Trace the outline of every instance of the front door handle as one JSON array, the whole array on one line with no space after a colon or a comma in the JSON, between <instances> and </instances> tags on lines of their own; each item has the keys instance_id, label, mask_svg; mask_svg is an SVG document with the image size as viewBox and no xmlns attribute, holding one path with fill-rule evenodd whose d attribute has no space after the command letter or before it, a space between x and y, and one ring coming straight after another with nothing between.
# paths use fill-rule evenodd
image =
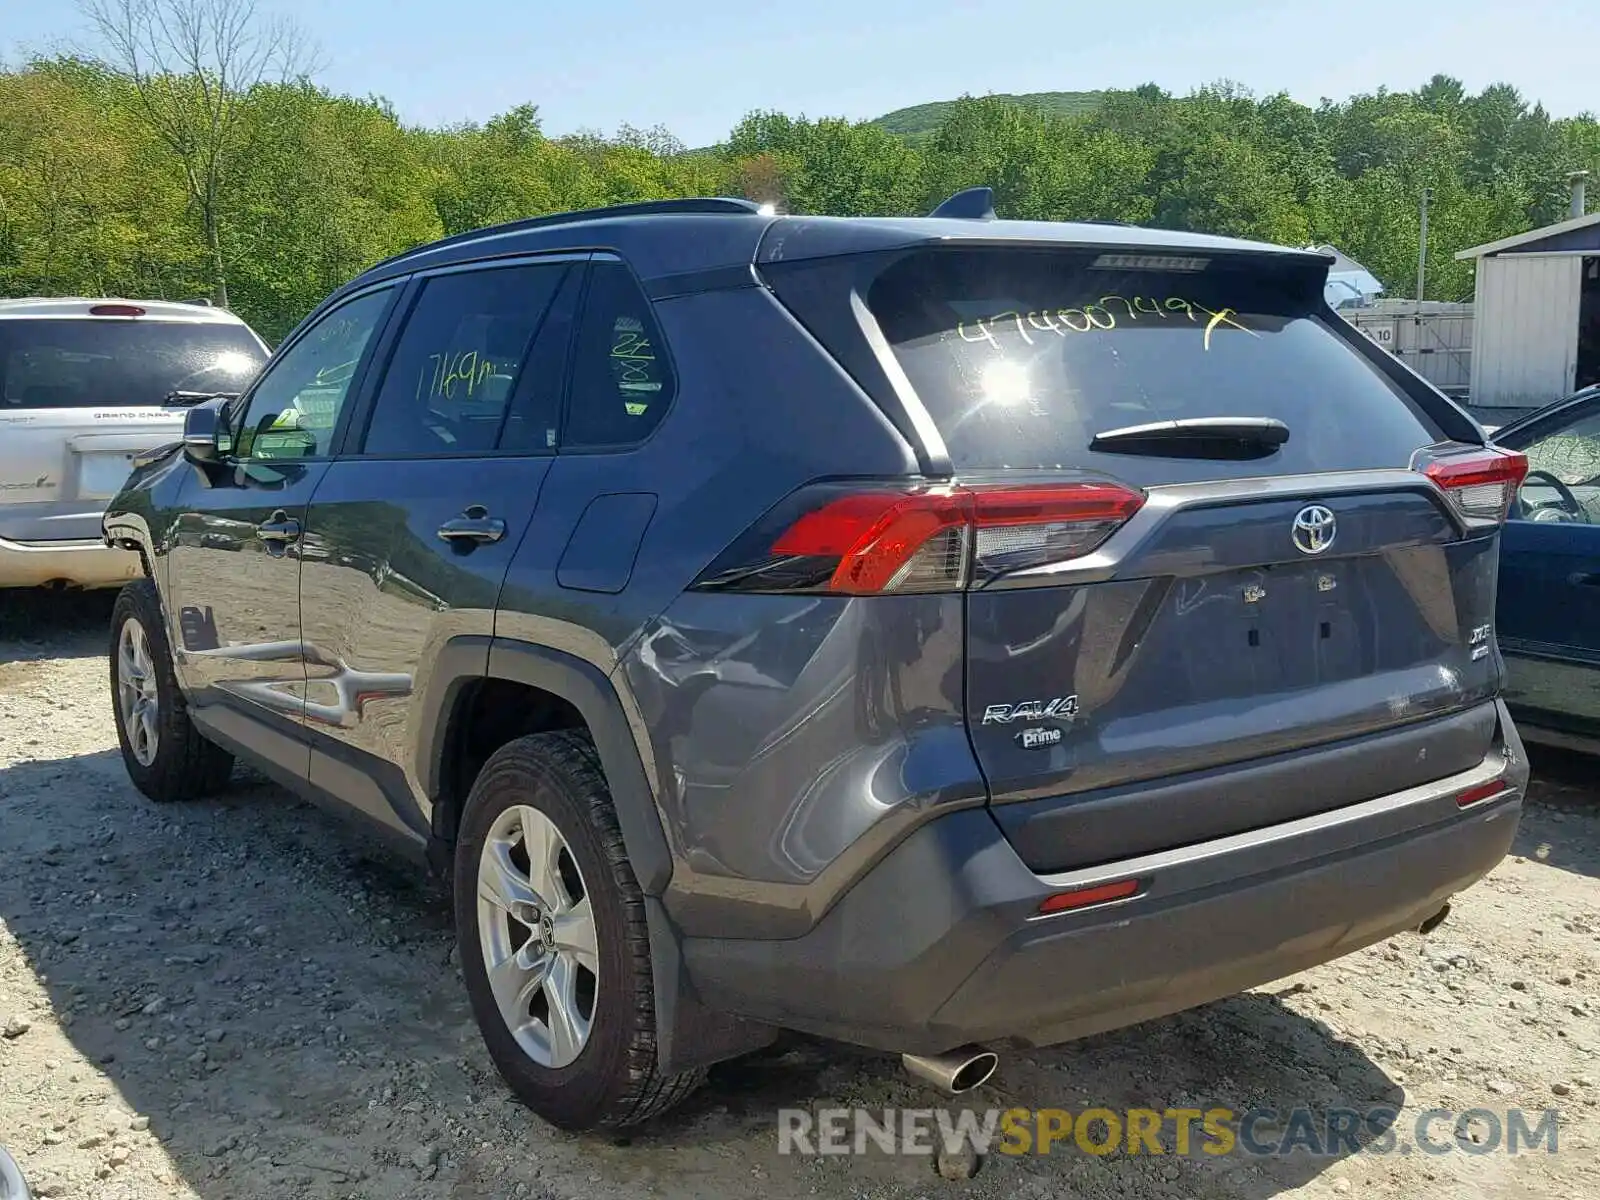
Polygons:
<instances>
[{"instance_id":1,"label":"front door handle","mask_svg":"<svg viewBox=\"0 0 1600 1200\"><path fill-rule=\"evenodd\" d=\"M1569 584L1576 586L1600 586L1600 572L1579 572L1569 575L1568 580Z\"/></svg>"},{"instance_id":2,"label":"front door handle","mask_svg":"<svg viewBox=\"0 0 1600 1200\"><path fill-rule=\"evenodd\" d=\"M297 541L303 529L299 521L290 517L281 509L272 514L268 521L256 526L257 536L263 541L282 544Z\"/></svg>"},{"instance_id":3,"label":"front door handle","mask_svg":"<svg viewBox=\"0 0 1600 1200\"><path fill-rule=\"evenodd\" d=\"M481 505L472 505L465 509L462 514L444 522L437 531L437 536L446 542L482 544L498 542L505 536L507 525L502 519L489 516L486 508Z\"/></svg>"}]
</instances>

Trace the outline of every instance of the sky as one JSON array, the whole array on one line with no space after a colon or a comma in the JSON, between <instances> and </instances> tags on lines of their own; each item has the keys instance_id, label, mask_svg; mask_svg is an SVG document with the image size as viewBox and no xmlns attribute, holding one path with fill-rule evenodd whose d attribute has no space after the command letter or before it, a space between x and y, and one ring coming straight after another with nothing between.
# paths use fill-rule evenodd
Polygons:
<instances>
[{"instance_id":1,"label":"sky","mask_svg":"<svg viewBox=\"0 0 1600 1200\"><path fill-rule=\"evenodd\" d=\"M1472 90L1507 81L1560 117L1600 109L1600 0L1231 0L1138 0L985 0L790 0L776 4L759 0L615 0L555 4L540 0L257 0L258 7L295 18L320 47L319 82L336 91L386 97L407 123L432 125L484 120L519 103L537 104L547 134L664 125L690 146L713 145L754 108L861 120L914 104L972 94L1132 87L1150 81L1177 93L1228 78L1262 95L1283 91L1308 104L1383 87L1408 91L1440 72L1455 75ZM10 60L90 39L72 0L0 0L0 50Z\"/></svg>"}]
</instances>

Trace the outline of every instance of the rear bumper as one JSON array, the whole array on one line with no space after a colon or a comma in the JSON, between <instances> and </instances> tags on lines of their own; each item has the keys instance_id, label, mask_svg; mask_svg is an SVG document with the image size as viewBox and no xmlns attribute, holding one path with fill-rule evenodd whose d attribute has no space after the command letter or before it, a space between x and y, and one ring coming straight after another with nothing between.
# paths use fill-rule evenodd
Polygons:
<instances>
[{"instance_id":1,"label":"rear bumper","mask_svg":"<svg viewBox=\"0 0 1600 1200\"><path fill-rule=\"evenodd\" d=\"M0 587L33 587L58 583L90 588L118 586L143 574L138 555L130 551L108 548L100 539L38 542L20 542L0 538Z\"/></svg>"},{"instance_id":2,"label":"rear bumper","mask_svg":"<svg viewBox=\"0 0 1600 1200\"><path fill-rule=\"evenodd\" d=\"M706 1006L772 1024L890 1050L933 1053L968 1042L1056 1043L1189 1008L1300 971L1417 926L1501 861L1514 837L1528 774L1521 745L1502 707L1503 742L1479 765L1455 776L1350 807L1141 858L1053 875L1037 875L1024 865L985 809L959 812L925 825L878 864L804 937L783 941L685 939L682 953L689 977ZM1140 895L1115 903L1041 918L1035 915L1042 899L1061 890L1132 877L1145 881ZM1462 810L1454 797L1496 779L1507 784L1505 793Z\"/></svg>"}]
</instances>

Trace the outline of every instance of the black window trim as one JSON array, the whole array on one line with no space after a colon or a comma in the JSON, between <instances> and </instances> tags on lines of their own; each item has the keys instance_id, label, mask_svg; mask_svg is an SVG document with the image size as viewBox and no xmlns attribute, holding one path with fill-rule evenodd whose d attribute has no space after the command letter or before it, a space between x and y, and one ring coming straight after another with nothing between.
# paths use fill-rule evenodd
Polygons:
<instances>
[{"instance_id":1,"label":"black window trim","mask_svg":"<svg viewBox=\"0 0 1600 1200\"><path fill-rule=\"evenodd\" d=\"M327 453L284 460L232 456L237 463L274 462L314 463L334 461L346 437L353 414L362 403L372 375L371 367L377 352L394 326L399 301L407 286L407 280L390 278L340 298L337 303L318 308L270 355L247 390L232 407L233 421L240 421L248 414L259 387L269 376L278 361L296 347L329 316L347 306L375 293L390 292L390 298L363 350L329 439Z\"/></svg>"},{"instance_id":2,"label":"black window trim","mask_svg":"<svg viewBox=\"0 0 1600 1200\"><path fill-rule=\"evenodd\" d=\"M392 461L511 458L553 458L558 452L557 447L472 450L433 450L404 453L368 454L362 449L375 414L378 397L398 346L428 280L440 276L565 263L583 272L594 255L587 251L562 250L552 252L471 260L434 267L402 278L402 298L397 305L391 328L385 330L381 363L370 370L371 387L364 387L357 411L338 445L335 460ZM563 362L560 397L557 404L558 446L571 374L571 336ZM520 395L525 382L521 371L507 403L508 414ZM574 332L580 322L587 282L586 278L579 281L585 292L580 294ZM551 297L552 308L566 283L565 278ZM530 353L543 327L543 318L529 345ZM503 435L505 415L496 439Z\"/></svg>"},{"instance_id":3,"label":"black window trim","mask_svg":"<svg viewBox=\"0 0 1600 1200\"><path fill-rule=\"evenodd\" d=\"M681 390L682 376L678 369L671 346L657 312L658 305L629 263L618 254L601 251L592 254L580 297L568 352L568 362L557 437L558 455L574 457L623 454L638 451L653 441L677 407ZM672 394L660 418L645 436L637 440L570 447L567 441L574 371L573 350L584 327L595 264L616 263L626 270L644 301L651 318L656 324L662 351L674 383Z\"/></svg>"}]
</instances>

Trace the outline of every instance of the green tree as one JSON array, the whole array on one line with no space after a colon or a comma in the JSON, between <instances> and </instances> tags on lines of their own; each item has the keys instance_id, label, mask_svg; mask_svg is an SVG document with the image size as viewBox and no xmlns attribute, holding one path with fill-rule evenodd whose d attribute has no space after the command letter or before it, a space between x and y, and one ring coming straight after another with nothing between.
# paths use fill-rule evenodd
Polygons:
<instances>
[{"instance_id":1,"label":"green tree","mask_svg":"<svg viewBox=\"0 0 1600 1200\"><path fill-rule=\"evenodd\" d=\"M130 108L174 157L198 219L207 252L212 296L223 307L228 306L227 267L223 246L227 217L227 191L246 101L251 90L275 72L287 77L309 67L303 35L292 22L260 19L252 0L82 0L82 8L103 42L103 68L121 76Z\"/></svg>"},{"instance_id":2,"label":"green tree","mask_svg":"<svg viewBox=\"0 0 1600 1200\"><path fill-rule=\"evenodd\" d=\"M903 215L914 211L922 196L922 155L903 140L870 122L853 123L832 117L816 121L763 112L749 114L732 133L722 153L733 162L736 176L749 161L763 158L779 182L784 194L758 198L784 204L793 211L837 215Z\"/></svg>"}]
</instances>

